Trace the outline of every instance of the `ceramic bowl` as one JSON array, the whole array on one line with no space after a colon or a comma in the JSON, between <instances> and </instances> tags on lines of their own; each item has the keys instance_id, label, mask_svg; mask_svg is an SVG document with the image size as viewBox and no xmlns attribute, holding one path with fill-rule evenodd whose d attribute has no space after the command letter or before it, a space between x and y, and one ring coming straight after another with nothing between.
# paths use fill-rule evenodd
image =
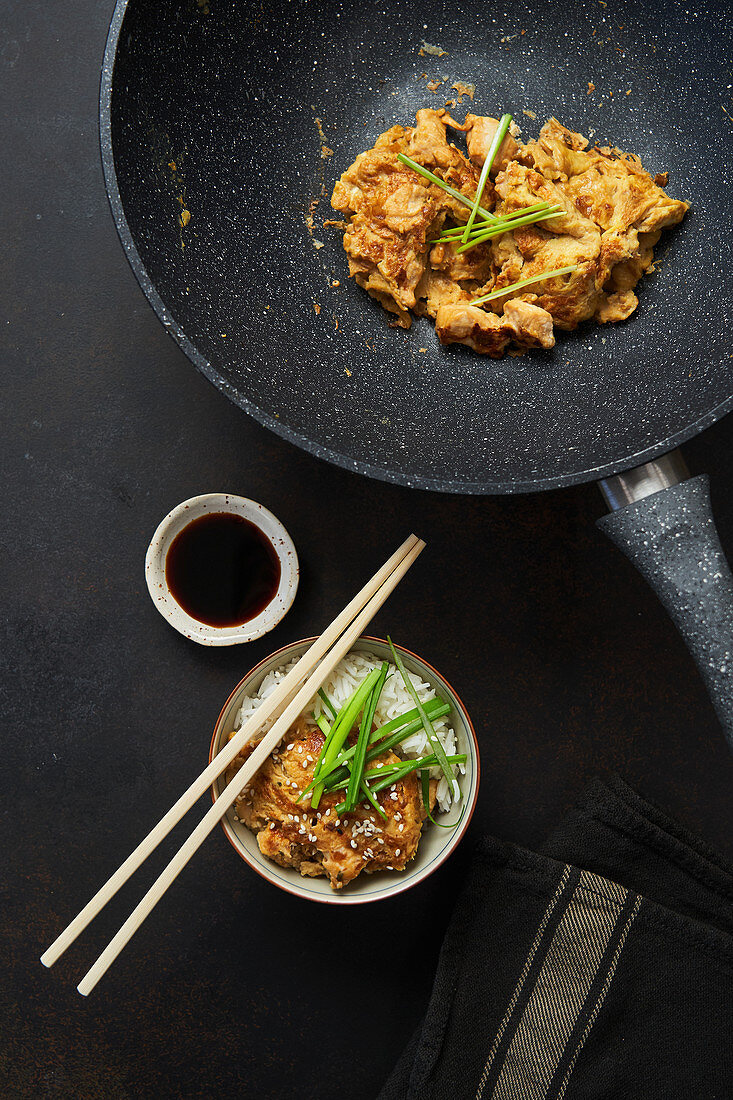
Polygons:
<instances>
[{"instance_id":1,"label":"ceramic bowl","mask_svg":"<svg viewBox=\"0 0 733 1100\"><path fill-rule=\"evenodd\" d=\"M305 878L295 869L281 867L262 855L253 832L237 820L231 807L222 821L224 832L235 850L250 867L275 886L303 898L338 905L352 905L380 900L400 893L420 883L445 862L465 834L477 800L480 768L478 744L471 720L456 692L433 667L410 651L397 646L408 670L430 683L451 706L450 720L456 735L459 752L467 754L466 775L459 777L463 800L453 806L449 814L439 816L442 824L460 823L453 829L437 827L428 823L423 832L415 859L401 872L378 872L370 875L362 874L340 892L332 890L326 878ZM227 742L243 699L256 691L267 673L301 656L315 639L306 639L286 646L272 654L250 671L232 691L218 718L210 747L210 761ZM391 659L387 641L366 637L354 644L353 651L373 653L378 659ZM221 776L211 790L214 801L225 784Z\"/></svg>"},{"instance_id":2,"label":"ceramic bowl","mask_svg":"<svg viewBox=\"0 0 733 1100\"><path fill-rule=\"evenodd\" d=\"M278 519L262 505L252 500L231 494L220 493L197 496L183 502L171 511L159 525L151 541L146 555L145 572L148 590L156 608L176 630L191 640L207 646L227 646L250 641L263 636L277 625L292 605L298 587L299 571L297 552L290 536ZM167 585L165 567L167 553L173 540L187 524L206 513L228 512L240 515L262 531L272 544L282 567L277 593L260 614L245 623L236 626L218 627L204 623L192 617L176 602Z\"/></svg>"}]
</instances>

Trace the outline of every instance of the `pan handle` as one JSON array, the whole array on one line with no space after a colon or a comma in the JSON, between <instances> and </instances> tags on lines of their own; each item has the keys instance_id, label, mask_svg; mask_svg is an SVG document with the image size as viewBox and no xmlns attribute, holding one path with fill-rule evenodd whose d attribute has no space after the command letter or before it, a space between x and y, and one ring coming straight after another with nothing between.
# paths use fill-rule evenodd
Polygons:
<instances>
[{"instance_id":1,"label":"pan handle","mask_svg":"<svg viewBox=\"0 0 733 1100\"><path fill-rule=\"evenodd\" d=\"M699 669L732 749L733 745L733 577L722 548L712 514L707 475L690 478L680 452L672 452L660 460L598 483L612 511L598 521L598 526L635 565L660 598L685 641Z\"/></svg>"}]
</instances>

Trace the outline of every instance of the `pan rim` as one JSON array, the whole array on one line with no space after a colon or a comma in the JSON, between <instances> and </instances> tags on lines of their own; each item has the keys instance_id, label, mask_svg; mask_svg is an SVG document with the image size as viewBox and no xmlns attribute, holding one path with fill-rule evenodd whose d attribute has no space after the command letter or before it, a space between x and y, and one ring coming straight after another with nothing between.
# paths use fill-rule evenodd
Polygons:
<instances>
[{"instance_id":1,"label":"pan rim","mask_svg":"<svg viewBox=\"0 0 733 1100\"><path fill-rule=\"evenodd\" d=\"M311 439L303 433L289 427L241 395L232 391L232 387L209 360L203 355L174 318L156 288L139 253L126 217L117 179L112 142L112 122L111 118L114 66L120 34L129 0L116 0L106 40L100 80L99 123L101 161L108 200L119 238L130 266L143 292L165 329L200 373L234 404L274 434L317 458L348 471L402 487L449 494L485 496L526 494L579 485L606 478L651 461L681 445L715 423L733 409L733 394L693 422L665 439L615 461L572 473L509 481L445 479L419 475L407 475L399 469L380 466L344 455Z\"/></svg>"}]
</instances>

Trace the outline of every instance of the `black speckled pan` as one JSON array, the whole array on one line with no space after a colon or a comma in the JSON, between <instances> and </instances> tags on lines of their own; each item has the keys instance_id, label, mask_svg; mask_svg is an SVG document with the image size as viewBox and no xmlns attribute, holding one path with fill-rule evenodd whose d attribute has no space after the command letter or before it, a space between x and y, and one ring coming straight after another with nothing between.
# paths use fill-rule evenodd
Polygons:
<instances>
[{"instance_id":1,"label":"black speckled pan","mask_svg":"<svg viewBox=\"0 0 733 1100\"><path fill-rule=\"evenodd\" d=\"M596 0L555 2L407 0L271 0L265 4L216 0L119 0L113 17L102 74L101 128L104 171L120 236L136 275L162 321L200 370L259 422L322 458L386 481L456 493L521 492L604 478L657 458L720 417L733 405L733 310L728 283L733 262L733 213L730 194L733 35L728 11L693 0ZM428 320L418 320L408 332L391 328L382 309L349 279L339 228L327 225L333 181L393 122L411 123L420 105L442 106L460 81L475 85L475 96L453 112L511 113L533 137L550 114L594 140L637 152L651 173L669 171L669 194L692 203L688 218L660 242L658 271L642 280L639 310L625 323L560 334L555 349L492 362L460 347L442 348ZM676 616L733 738L733 586L727 573L728 594L719 606ZM693 502L682 494L680 523L694 533ZM634 537L644 547L646 507L634 510ZM649 478L627 500L650 494ZM662 598L675 604L669 581Z\"/></svg>"},{"instance_id":2,"label":"black speckled pan","mask_svg":"<svg viewBox=\"0 0 733 1100\"><path fill-rule=\"evenodd\" d=\"M733 263L733 217L729 179L733 127L730 65L733 48L730 19L715 19L701 0L587 3L390 2L133 0L116 6L103 73L102 128L105 169L117 225L135 271L161 319L202 372L264 425L323 458L380 478L412 486L464 493L520 492L598 478L661 454L721 416L733 404L732 307L727 283ZM494 362L460 348L442 348L426 319L407 332L389 328L386 313L349 279L339 228L325 227L334 180L393 122L410 123L420 105L443 106L457 79L476 84L475 99L455 112L513 113L529 136L553 113L571 128L638 153L651 172L670 171L669 193L693 204L686 221L659 242L659 271L642 282L639 308L627 323L560 334L555 350ZM444 56L420 53L422 41L443 48ZM426 88L426 79L447 78L435 94ZM191 220L181 228L182 202ZM323 139L334 155L322 159Z\"/></svg>"}]
</instances>

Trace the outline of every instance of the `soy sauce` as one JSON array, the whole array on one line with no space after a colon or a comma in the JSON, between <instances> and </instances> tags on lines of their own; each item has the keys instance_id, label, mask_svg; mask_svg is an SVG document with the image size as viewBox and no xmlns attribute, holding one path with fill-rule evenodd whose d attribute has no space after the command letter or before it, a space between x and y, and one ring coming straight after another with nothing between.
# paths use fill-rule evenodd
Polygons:
<instances>
[{"instance_id":1,"label":"soy sauce","mask_svg":"<svg viewBox=\"0 0 733 1100\"><path fill-rule=\"evenodd\" d=\"M167 585L176 602L192 617L203 623L217 627L237 626L252 620L271 602L279 587L281 568L277 554L269 539L253 524L241 516L230 513L209 513L190 522L173 540L166 556L165 573Z\"/></svg>"}]
</instances>

